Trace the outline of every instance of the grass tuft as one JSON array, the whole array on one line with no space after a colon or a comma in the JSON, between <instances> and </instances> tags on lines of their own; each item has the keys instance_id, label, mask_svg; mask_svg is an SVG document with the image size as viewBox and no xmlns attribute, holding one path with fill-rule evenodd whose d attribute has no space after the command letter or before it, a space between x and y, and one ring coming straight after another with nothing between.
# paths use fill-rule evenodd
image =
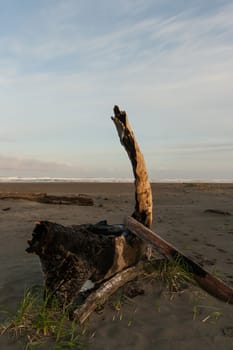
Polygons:
<instances>
[{"instance_id":1,"label":"grass tuft","mask_svg":"<svg viewBox=\"0 0 233 350\"><path fill-rule=\"evenodd\" d=\"M40 293L36 293L29 290L24 295L20 303L16 314L3 324L0 324L0 334L9 334L14 336L18 340L25 340L25 350L29 350L36 349L42 345L49 346L49 349L55 350L68 349L82 349L86 346L88 335L86 325L80 327L75 321L71 321L69 317L71 310L70 306L65 307L61 310L56 299L48 295L44 299ZM171 292L179 292L187 288L190 283L194 283L193 277L181 260L171 261L165 259L158 261L155 260L155 264L151 263L147 266L147 274L144 278L149 279L153 278L161 280ZM117 313L120 321L123 317L121 312L122 304L130 300L121 289L110 301L110 304ZM196 319L198 309L193 309L193 318ZM220 316L216 313L210 316L216 319ZM101 312L104 306L100 304L98 312ZM132 324L130 319L129 326Z\"/></svg>"},{"instance_id":2,"label":"grass tuft","mask_svg":"<svg viewBox=\"0 0 233 350\"><path fill-rule=\"evenodd\" d=\"M34 349L43 344L46 343L52 344L50 348L54 350L67 349L82 349L84 345L82 331L75 321L70 321L69 319L70 307L65 307L62 311L58 306L57 299L46 296L44 300L41 295L34 295L31 291L27 291L24 296L19 305L19 308L14 316L3 324L0 325L0 335L7 333L16 338L17 339L21 338L25 340L25 350Z\"/></svg>"},{"instance_id":3,"label":"grass tuft","mask_svg":"<svg viewBox=\"0 0 233 350\"><path fill-rule=\"evenodd\" d=\"M193 276L188 270L185 266L182 260L178 259L174 261L166 260L161 261L161 262L158 267L158 274L157 278L158 278L163 281L168 288L171 292L178 292L187 288L190 283L193 284L194 282Z\"/></svg>"}]
</instances>

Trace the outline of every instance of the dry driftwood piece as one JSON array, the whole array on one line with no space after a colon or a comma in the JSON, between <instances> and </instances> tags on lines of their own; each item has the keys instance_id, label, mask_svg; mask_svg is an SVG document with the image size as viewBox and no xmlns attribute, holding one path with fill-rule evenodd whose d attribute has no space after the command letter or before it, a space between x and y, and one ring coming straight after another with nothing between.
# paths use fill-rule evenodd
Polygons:
<instances>
[{"instance_id":1,"label":"dry driftwood piece","mask_svg":"<svg viewBox=\"0 0 233 350\"><path fill-rule=\"evenodd\" d=\"M94 225L88 224L67 227L46 221L41 221L37 223L32 235L33 239L28 241L27 253L36 253L40 258L44 275L46 291L50 294L55 295L61 304L73 303L78 295L84 283L89 279L94 282L99 283L106 280L127 268L136 265L144 253L145 249L145 245L143 241L125 229L124 225L108 225L106 221L103 221ZM134 136L125 112L121 112L116 105L114 109L115 116L112 118L117 128L121 141L129 155L132 165L135 178L135 197L136 201L135 210L133 215L144 224L150 227L152 222L152 196L151 189L145 166L145 162ZM136 273L136 269L132 269L127 273L118 276L122 284L126 283L130 279L130 271L135 271L133 277ZM108 289L106 286L105 290L110 290L115 288L115 283L110 283Z\"/></svg>"},{"instance_id":2,"label":"dry driftwood piece","mask_svg":"<svg viewBox=\"0 0 233 350\"><path fill-rule=\"evenodd\" d=\"M224 211L217 209L207 209L203 211L205 212L204 213L218 214L226 216L231 216L231 213L226 211Z\"/></svg>"},{"instance_id":3,"label":"dry driftwood piece","mask_svg":"<svg viewBox=\"0 0 233 350\"><path fill-rule=\"evenodd\" d=\"M2 211L8 211L12 209L9 207L5 207L7 208L3 208Z\"/></svg>"},{"instance_id":4,"label":"dry driftwood piece","mask_svg":"<svg viewBox=\"0 0 233 350\"><path fill-rule=\"evenodd\" d=\"M148 177L144 158L141 152L130 125L125 111L120 111L119 107L115 105L114 110L114 116L112 119L117 129L121 144L123 145L127 152L132 165L135 179L135 210L132 215L136 220L140 222L144 225L150 228L152 225L152 211L153 207L151 186Z\"/></svg>"},{"instance_id":5,"label":"dry driftwood piece","mask_svg":"<svg viewBox=\"0 0 233 350\"><path fill-rule=\"evenodd\" d=\"M87 280L98 283L112 276L123 269L136 264L139 260L142 254L142 247L141 240L126 231L124 225L108 225L105 220L96 224L77 225L65 227L58 224L46 221L41 221L36 223L35 229L32 234L32 240L28 241L29 247L25 250L29 253L35 253L39 256L44 274L45 288L48 294L57 298L61 305L73 303L78 295L82 287Z\"/></svg>"},{"instance_id":6,"label":"dry driftwood piece","mask_svg":"<svg viewBox=\"0 0 233 350\"><path fill-rule=\"evenodd\" d=\"M98 305L105 303L112 294L118 289L124 285L128 282L145 273L142 263L137 265L133 266L126 269L113 276L113 277L105 282L95 291L90 294L83 305L75 310L73 314L74 318L77 319L80 324L82 324L86 321L93 311L95 311Z\"/></svg>"},{"instance_id":7,"label":"dry driftwood piece","mask_svg":"<svg viewBox=\"0 0 233 350\"><path fill-rule=\"evenodd\" d=\"M233 304L233 289L228 286L222 281L211 274L198 264L188 257L186 256L175 247L155 233L141 224L131 217L126 218L126 225L129 230L139 238L146 241L154 246L160 253L182 265L186 270L193 274L194 278L202 288L212 295L220 299L229 303Z\"/></svg>"},{"instance_id":8,"label":"dry driftwood piece","mask_svg":"<svg viewBox=\"0 0 233 350\"><path fill-rule=\"evenodd\" d=\"M18 192L14 193L7 192L4 192L0 193L0 200L9 199L20 199L39 202L41 203L52 204L74 205L87 206L92 206L94 203L92 198L88 196L83 194L73 195L49 195L46 193L22 193Z\"/></svg>"},{"instance_id":9,"label":"dry driftwood piece","mask_svg":"<svg viewBox=\"0 0 233 350\"><path fill-rule=\"evenodd\" d=\"M88 280L102 284L98 290L91 293L82 306L74 312L75 317L82 324L93 311L99 302L103 302L117 289L143 272L142 266L138 264L144 252L146 242L151 244L165 256L183 264L186 269L191 272L200 285L211 294L233 304L233 290L227 286L221 281L207 272L200 266L150 230L152 222L152 194L144 159L128 121L126 113L115 106L113 120L117 129L120 140L127 152L132 165L135 181L135 209L132 218L127 218L126 225L108 225L105 220L95 224L76 225L67 227L46 221L37 222L27 249L28 253L36 253L40 258L44 275L46 291L57 297L61 304L74 303L84 283Z\"/></svg>"}]
</instances>

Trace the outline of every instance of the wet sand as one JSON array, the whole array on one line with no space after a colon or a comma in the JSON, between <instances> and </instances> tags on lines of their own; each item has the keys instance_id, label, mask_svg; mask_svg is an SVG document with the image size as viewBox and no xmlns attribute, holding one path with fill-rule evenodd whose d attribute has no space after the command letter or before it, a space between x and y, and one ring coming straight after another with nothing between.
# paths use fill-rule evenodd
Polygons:
<instances>
[{"instance_id":1,"label":"wet sand","mask_svg":"<svg viewBox=\"0 0 233 350\"><path fill-rule=\"evenodd\" d=\"M233 349L233 305L226 304L208 295L197 287L191 287L172 296L161 283L153 281L142 286L145 293L127 302L117 313L109 303L101 314L93 314L89 323L90 332L95 334L86 348L91 350L134 349L142 350L157 349L203 349L207 346L211 349ZM66 225L88 223L94 223L100 220L107 219L109 223L122 223L125 216L132 214L134 206L134 191L133 184L89 183L6 184L0 183L0 192L46 192L50 194L74 194L83 193L92 196L94 200L94 207L87 207L43 204L21 200L0 200L0 307L14 312L26 289L43 283L40 264L37 256L26 254L25 250L36 220L50 220ZM154 220L153 229L164 238L168 240L186 254L191 257L221 278L233 287L233 188L233 184L153 184L154 208ZM0 338L0 350L21 349L18 344L10 341L6 336ZM231 216L203 212L207 209L215 209L231 212ZM1 311L0 316L1 322L7 315Z\"/></svg>"}]
</instances>

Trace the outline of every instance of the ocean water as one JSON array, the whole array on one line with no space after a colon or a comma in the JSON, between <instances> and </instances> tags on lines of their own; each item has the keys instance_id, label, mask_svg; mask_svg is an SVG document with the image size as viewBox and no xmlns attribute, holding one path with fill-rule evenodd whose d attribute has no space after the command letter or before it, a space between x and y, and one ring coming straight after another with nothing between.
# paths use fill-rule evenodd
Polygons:
<instances>
[{"instance_id":1,"label":"ocean water","mask_svg":"<svg viewBox=\"0 0 233 350\"><path fill-rule=\"evenodd\" d=\"M11 177L1 177L0 175L0 183L45 183L62 182L60 183L69 182L98 182L103 182L101 183L110 182L108 183L117 182L126 182L128 183L133 182L133 179L121 178L84 178L64 177L17 177L19 176Z\"/></svg>"},{"instance_id":2,"label":"ocean water","mask_svg":"<svg viewBox=\"0 0 233 350\"><path fill-rule=\"evenodd\" d=\"M96 182L107 183L105 182L112 183L131 183L135 180L132 178L85 178L63 177L20 177L16 176L12 177L0 177L0 183L51 183L58 182L62 183L67 182ZM163 179L149 179L153 184L154 182L161 183L194 183L192 182L199 183L233 183L233 179L195 179L197 178L189 179L185 178L183 179L165 178Z\"/></svg>"}]
</instances>

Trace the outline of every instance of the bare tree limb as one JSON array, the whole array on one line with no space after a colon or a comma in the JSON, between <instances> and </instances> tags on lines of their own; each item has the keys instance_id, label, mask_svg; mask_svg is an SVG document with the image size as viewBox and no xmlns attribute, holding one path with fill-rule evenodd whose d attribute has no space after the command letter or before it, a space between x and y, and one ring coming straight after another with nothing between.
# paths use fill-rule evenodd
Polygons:
<instances>
[{"instance_id":1,"label":"bare tree limb","mask_svg":"<svg viewBox=\"0 0 233 350\"><path fill-rule=\"evenodd\" d=\"M118 289L124 285L128 282L145 273L144 269L142 264L140 264L130 267L118 273L110 279L105 282L95 291L90 294L83 305L74 311L73 315L76 320L81 324L83 324L99 305L105 303L110 296Z\"/></svg>"},{"instance_id":2,"label":"bare tree limb","mask_svg":"<svg viewBox=\"0 0 233 350\"><path fill-rule=\"evenodd\" d=\"M159 235L147 228L143 225L131 217L126 218L126 225L129 230L139 238L153 245L157 249L165 256L170 259L176 260L176 262L182 264L185 269L192 273L194 278L202 288L212 295L220 299L229 303L233 304L233 289L228 286L221 280L212 275L197 263L190 258L186 256L175 247L165 240L160 237Z\"/></svg>"},{"instance_id":3,"label":"bare tree limb","mask_svg":"<svg viewBox=\"0 0 233 350\"><path fill-rule=\"evenodd\" d=\"M98 291L92 293L80 311L76 313L77 318L81 311L88 317L100 299L105 300L118 288L141 273L143 269L137 265L145 250L145 243L132 234L122 225L108 225L105 220L94 225L88 224L67 227L46 221L41 221L36 223L32 239L28 241L27 253L37 253L41 261L45 280L45 286L49 294L55 295L62 304L72 303L76 298L86 280L90 278L94 282L99 283L105 281ZM115 105L113 120L118 131L119 137L127 152L132 164L135 181L135 209L133 216L146 226L150 227L152 223L152 194L144 159L137 143L125 112L121 111ZM40 201L57 199L45 194L20 194L21 198Z\"/></svg>"},{"instance_id":4,"label":"bare tree limb","mask_svg":"<svg viewBox=\"0 0 233 350\"><path fill-rule=\"evenodd\" d=\"M152 225L152 211L153 207L151 186L149 180L147 173L145 161L128 120L128 118L125 111L120 111L119 107L115 105L114 110L114 116L112 119L117 129L121 144L124 146L131 162L135 179L135 210L132 216L140 222L146 226L150 228Z\"/></svg>"},{"instance_id":5,"label":"bare tree limb","mask_svg":"<svg viewBox=\"0 0 233 350\"><path fill-rule=\"evenodd\" d=\"M147 227L151 227L152 223L152 211L153 207L151 187L147 173L145 161L128 120L128 118L125 112L120 110L118 106L114 106L114 116L112 119L116 127L121 143L124 147L128 155L132 165L135 181L135 209L132 215L135 218ZM129 281L133 279L144 271L141 266L136 265L120 272L119 272L113 277L105 282L97 291L92 293L81 307L81 308L75 311L75 317L78 318L80 323L83 323L95 309L100 302L105 302L111 294L112 294L119 288ZM142 247L144 245L142 240Z\"/></svg>"}]
</instances>

